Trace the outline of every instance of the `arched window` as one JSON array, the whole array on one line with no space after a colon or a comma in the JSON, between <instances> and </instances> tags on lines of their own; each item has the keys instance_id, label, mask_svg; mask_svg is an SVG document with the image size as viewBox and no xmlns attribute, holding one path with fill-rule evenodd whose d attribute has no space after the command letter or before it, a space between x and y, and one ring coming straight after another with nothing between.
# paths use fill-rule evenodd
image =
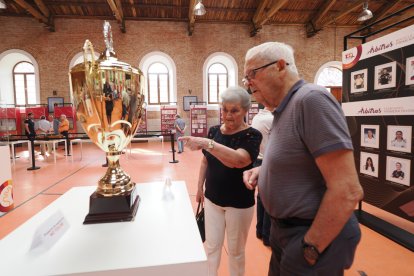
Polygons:
<instances>
[{"instance_id":1,"label":"arched window","mask_svg":"<svg viewBox=\"0 0 414 276\"><path fill-rule=\"evenodd\" d=\"M339 68L331 66L327 67L325 67L319 75L318 79L317 80L317 84L327 87L335 87L342 86L342 72Z\"/></svg>"},{"instance_id":2,"label":"arched window","mask_svg":"<svg viewBox=\"0 0 414 276\"><path fill-rule=\"evenodd\" d=\"M325 63L321 66L315 76L314 82L319 85L325 86L330 93L340 102L342 101L342 66L341 62L337 61L333 61Z\"/></svg>"},{"instance_id":3,"label":"arched window","mask_svg":"<svg viewBox=\"0 0 414 276\"><path fill-rule=\"evenodd\" d=\"M150 65L148 69L148 104L153 105L168 104L170 101L169 76L169 72L167 67L164 63L157 62Z\"/></svg>"},{"instance_id":4,"label":"arched window","mask_svg":"<svg viewBox=\"0 0 414 276\"><path fill-rule=\"evenodd\" d=\"M219 110L219 93L224 89L230 86L234 86L238 84L238 68L236 60L230 55L224 52L216 52L208 56L205 61L203 67L203 101L207 102L207 106L209 110Z\"/></svg>"},{"instance_id":5,"label":"arched window","mask_svg":"<svg viewBox=\"0 0 414 276\"><path fill-rule=\"evenodd\" d=\"M36 85L35 72L33 64L26 62L19 62L14 66L13 71L14 88L15 96L15 104L17 105L36 104Z\"/></svg>"},{"instance_id":6,"label":"arched window","mask_svg":"<svg viewBox=\"0 0 414 276\"><path fill-rule=\"evenodd\" d=\"M208 104L218 104L219 102L219 93L228 87L228 71L226 67L221 63L213 63L208 69Z\"/></svg>"}]
</instances>

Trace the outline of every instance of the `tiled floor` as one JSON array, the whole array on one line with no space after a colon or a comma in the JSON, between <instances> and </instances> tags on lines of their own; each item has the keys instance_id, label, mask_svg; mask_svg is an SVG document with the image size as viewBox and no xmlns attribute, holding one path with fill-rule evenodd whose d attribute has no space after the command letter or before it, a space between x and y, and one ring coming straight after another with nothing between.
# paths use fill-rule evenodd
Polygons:
<instances>
[{"instance_id":1,"label":"tiled floor","mask_svg":"<svg viewBox=\"0 0 414 276\"><path fill-rule=\"evenodd\" d=\"M64 157L64 151L59 148L58 153L57 165L53 164L53 155L45 159L39 155L36 159L36 165L41 167L40 171L27 171L26 169L31 166L26 149L17 148L20 157L12 168L14 192L15 209L4 216L0 218L0 239L8 234L58 197L72 187L95 185L100 177L104 174L105 169L100 166L105 160L104 153L92 144L83 144L83 159L80 158L80 145L74 145L74 161ZM138 183L164 180L168 177L174 180L185 180L193 204L194 211L196 209L195 196L201 153L186 151L182 154L175 156L179 163L170 163L173 159L169 147L170 143L166 142L163 148L160 142L133 143L132 155L126 154L121 157L121 164L125 171L130 174L134 181ZM414 253L387 239L362 225L363 234L361 243L357 251L354 265L344 275L359 275L388 276L392 275L407 276L414 276ZM246 249L246 276L266 276L271 251L255 238L255 218L252 223ZM414 224L397 218L381 211L374 207L364 204L364 209L377 215L397 223L408 231L414 234ZM228 276L226 245L223 249L221 266L219 272L219 276Z\"/></svg>"}]
</instances>

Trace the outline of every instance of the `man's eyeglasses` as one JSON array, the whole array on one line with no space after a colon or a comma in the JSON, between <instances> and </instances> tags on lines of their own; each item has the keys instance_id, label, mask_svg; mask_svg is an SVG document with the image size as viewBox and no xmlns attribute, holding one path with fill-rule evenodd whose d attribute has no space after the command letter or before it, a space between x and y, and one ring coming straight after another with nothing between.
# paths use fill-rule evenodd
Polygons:
<instances>
[{"instance_id":1,"label":"man's eyeglasses","mask_svg":"<svg viewBox=\"0 0 414 276\"><path fill-rule=\"evenodd\" d=\"M242 79L243 84L246 85L253 79L254 79L257 72L258 71L267 67L271 65L275 64L280 60L276 60L260 67L253 69ZM286 63L286 65L289 65L289 63Z\"/></svg>"}]
</instances>

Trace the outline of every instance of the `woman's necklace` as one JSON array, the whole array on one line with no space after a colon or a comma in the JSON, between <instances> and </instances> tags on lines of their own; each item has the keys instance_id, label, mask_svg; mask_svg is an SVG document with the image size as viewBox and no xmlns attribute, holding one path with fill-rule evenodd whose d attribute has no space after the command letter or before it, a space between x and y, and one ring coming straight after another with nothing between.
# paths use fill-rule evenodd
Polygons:
<instances>
[{"instance_id":1,"label":"woman's necklace","mask_svg":"<svg viewBox=\"0 0 414 276\"><path fill-rule=\"evenodd\" d=\"M222 124L220 128L222 133L228 135L230 135L238 132L243 130L247 128L248 126L244 121L240 126L234 129L228 129L225 124Z\"/></svg>"}]
</instances>

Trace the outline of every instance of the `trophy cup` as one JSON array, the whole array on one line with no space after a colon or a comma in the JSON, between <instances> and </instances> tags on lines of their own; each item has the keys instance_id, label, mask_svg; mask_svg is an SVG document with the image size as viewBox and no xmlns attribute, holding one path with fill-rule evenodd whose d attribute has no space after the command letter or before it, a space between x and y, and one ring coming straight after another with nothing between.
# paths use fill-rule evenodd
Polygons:
<instances>
[{"instance_id":1,"label":"trophy cup","mask_svg":"<svg viewBox=\"0 0 414 276\"><path fill-rule=\"evenodd\" d=\"M78 119L89 137L99 148L106 152L106 156L108 163L108 168L105 175L99 180L97 189L90 197L89 212L85 218L84 224L123 221L133 220L139 204L139 197L136 193L135 184L128 175L120 168L119 159L123 149L128 145L137 130L143 114L144 96L143 92L144 84L144 77L141 71L124 62L118 61L114 51L111 27L109 23L105 21L103 30L106 49L96 61L93 46L90 41L86 40L83 48L84 56L84 62L77 65L71 69L70 74L71 91Z\"/></svg>"}]
</instances>

